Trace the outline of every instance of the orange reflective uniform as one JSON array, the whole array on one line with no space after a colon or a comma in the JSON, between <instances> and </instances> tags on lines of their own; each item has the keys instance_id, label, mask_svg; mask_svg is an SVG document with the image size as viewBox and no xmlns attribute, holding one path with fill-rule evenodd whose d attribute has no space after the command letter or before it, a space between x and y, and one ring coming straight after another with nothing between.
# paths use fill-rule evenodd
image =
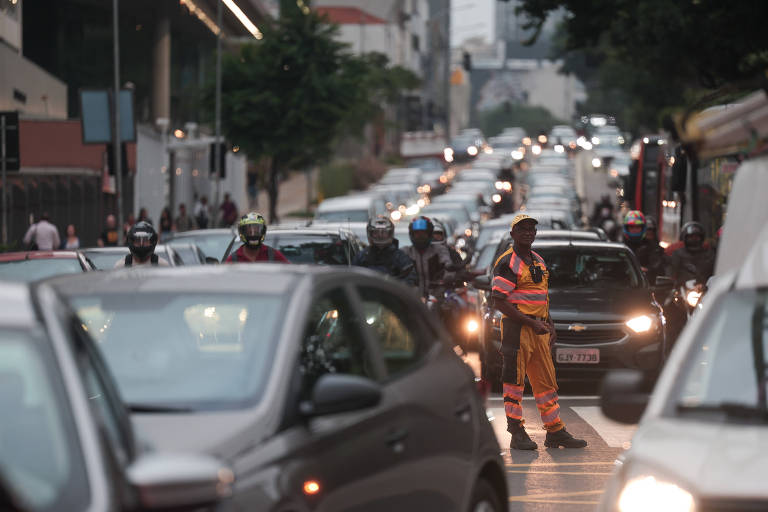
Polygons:
<instances>
[{"instance_id":1,"label":"orange reflective uniform","mask_svg":"<svg viewBox=\"0 0 768 512\"><path fill-rule=\"evenodd\" d=\"M527 374L545 429L549 432L556 432L566 427L560 418L555 371L549 345L550 334L537 335L531 327L514 323L505 315L502 320L502 351L504 362L502 374L505 411L510 432L512 427L523 423L521 402L524 388L524 379ZM549 315L548 285L549 273L541 256L532 251L532 262L529 266L511 248L498 258L493 267L492 298L496 301L503 301L513 305L522 313L546 322ZM534 273L541 275L540 282L535 282Z\"/></svg>"}]
</instances>

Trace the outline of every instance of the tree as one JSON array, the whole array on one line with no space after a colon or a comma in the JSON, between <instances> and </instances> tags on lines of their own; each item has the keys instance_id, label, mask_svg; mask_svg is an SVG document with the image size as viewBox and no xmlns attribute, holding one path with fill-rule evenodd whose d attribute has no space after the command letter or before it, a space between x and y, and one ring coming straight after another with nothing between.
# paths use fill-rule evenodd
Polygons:
<instances>
[{"instance_id":1,"label":"tree","mask_svg":"<svg viewBox=\"0 0 768 512\"><path fill-rule=\"evenodd\" d=\"M674 106L692 105L716 91L724 94L750 90L759 87L768 64L768 32L764 28L764 21L768 16L768 3L759 1L723 2L716 0L694 0L687 2L674 2L667 0L523 0L517 12L527 15L529 20L525 27L536 29L532 41L536 39L548 15L561 8L569 12L562 25L559 56L566 56L566 65L578 65L578 59L593 61L582 70L595 73L585 78L589 86L590 78L601 86L603 97L623 102L625 113L636 126L648 124L661 112Z\"/></svg>"}]
</instances>

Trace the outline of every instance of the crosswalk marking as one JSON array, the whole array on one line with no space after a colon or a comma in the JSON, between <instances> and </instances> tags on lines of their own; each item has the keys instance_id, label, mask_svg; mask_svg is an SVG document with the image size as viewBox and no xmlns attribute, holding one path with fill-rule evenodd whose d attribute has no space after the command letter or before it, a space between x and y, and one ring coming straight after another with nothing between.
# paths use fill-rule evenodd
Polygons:
<instances>
[{"instance_id":1,"label":"crosswalk marking","mask_svg":"<svg viewBox=\"0 0 768 512\"><path fill-rule=\"evenodd\" d=\"M576 413L598 433L608 446L615 448L621 448L628 449L631 445L631 440L636 430L636 426L632 425L624 425L609 419L603 415L598 406L570 407L570 409Z\"/></svg>"}]
</instances>

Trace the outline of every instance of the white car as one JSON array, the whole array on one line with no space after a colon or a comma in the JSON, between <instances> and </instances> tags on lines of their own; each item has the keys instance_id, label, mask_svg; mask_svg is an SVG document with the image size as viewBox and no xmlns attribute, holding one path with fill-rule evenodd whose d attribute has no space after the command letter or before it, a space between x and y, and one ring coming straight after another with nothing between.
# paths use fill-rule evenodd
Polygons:
<instances>
[{"instance_id":1,"label":"white car","mask_svg":"<svg viewBox=\"0 0 768 512\"><path fill-rule=\"evenodd\" d=\"M342 223L346 222L361 223L366 223L377 215L386 213L386 207L385 202L382 197L375 195L358 193L354 195L335 197L323 200L319 205L314 217L313 224L320 223Z\"/></svg>"},{"instance_id":2,"label":"white car","mask_svg":"<svg viewBox=\"0 0 768 512\"><path fill-rule=\"evenodd\" d=\"M644 393L642 376L631 372L609 375L604 385L603 410L610 418L630 423L643 416L630 448L625 454L610 480L599 510L604 511L677 510L681 511L724 510L768 510L768 414L766 410L766 355L768 351L768 291L768 230L764 229L740 267L717 276L707 294L702 309L695 314L680 336L650 397Z\"/></svg>"}]
</instances>

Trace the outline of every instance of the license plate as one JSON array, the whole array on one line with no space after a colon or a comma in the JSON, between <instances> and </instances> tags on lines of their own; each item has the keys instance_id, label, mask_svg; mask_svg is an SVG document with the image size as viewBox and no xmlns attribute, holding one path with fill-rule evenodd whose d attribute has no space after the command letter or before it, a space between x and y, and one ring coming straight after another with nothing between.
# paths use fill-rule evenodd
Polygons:
<instances>
[{"instance_id":1,"label":"license plate","mask_svg":"<svg viewBox=\"0 0 768 512\"><path fill-rule=\"evenodd\" d=\"M556 360L558 363L569 364L598 364L600 361L600 353L599 349L587 348L589 349L572 349L558 348L556 351Z\"/></svg>"}]
</instances>

